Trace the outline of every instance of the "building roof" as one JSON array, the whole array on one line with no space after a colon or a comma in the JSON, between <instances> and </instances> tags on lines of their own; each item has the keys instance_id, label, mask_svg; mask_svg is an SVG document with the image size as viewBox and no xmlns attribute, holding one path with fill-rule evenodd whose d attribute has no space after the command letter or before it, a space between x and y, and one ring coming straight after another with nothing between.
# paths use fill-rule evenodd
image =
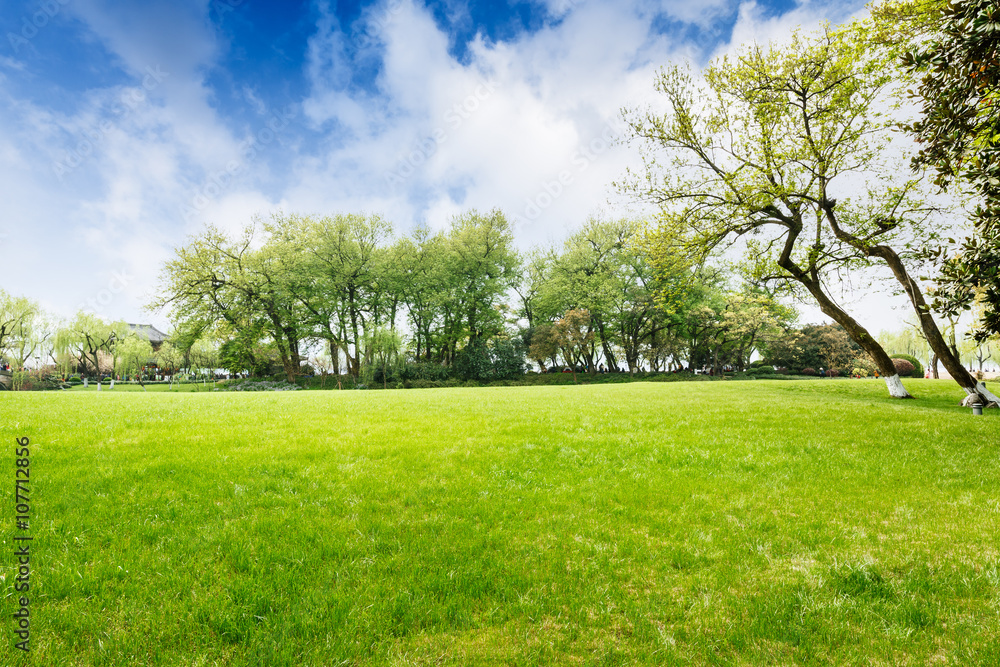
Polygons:
<instances>
[{"instance_id":1,"label":"building roof","mask_svg":"<svg viewBox=\"0 0 1000 667\"><path fill-rule=\"evenodd\" d=\"M131 331L148 339L151 344L158 344L168 340L169 335L157 329L152 324L135 324L129 323L128 325Z\"/></svg>"}]
</instances>

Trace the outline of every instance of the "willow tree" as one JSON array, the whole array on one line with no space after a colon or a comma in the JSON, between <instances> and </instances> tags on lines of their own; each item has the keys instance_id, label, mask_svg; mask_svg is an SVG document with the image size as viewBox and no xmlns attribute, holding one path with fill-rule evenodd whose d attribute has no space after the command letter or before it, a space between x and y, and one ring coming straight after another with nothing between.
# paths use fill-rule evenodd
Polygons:
<instances>
[{"instance_id":1,"label":"willow tree","mask_svg":"<svg viewBox=\"0 0 1000 667\"><path fill-rule=\"evenodd\" d=\"M922 315L927 312L919 287L907 272L905 249L917 239L935 235L934 217L924 202L922 181L911 174L891 142L892 103L897 74L890 64L891 55L875 53L864 27L854 26L846 30L826 30L814 36L795 35L789 45L749 48L734 58L723 58L707 68L698 84L679 67L661 71L656 88L668 98L667 114L627 112L632 137L644 143L644 174L633 175L623 186L635 195L661 207L658 241L697 257L739 240L760 279L789 281L808 293L824 313L840 325L874 361L893 397L909 398L888 354L862 324L836 301L830 290L844 272L887 265ZM974 380L960 377L960 364L953 375L969 392L977 390ZM670 164L660 164L665 154Z\"/></svg>"},{"instance_id":2,"label":"willow tree","mask_svg":"<svg viewBox=\"0 0 1000 667\"><path fill-rule=\"evenodd\" d=\"M124 321L108 322L94 314L79 311L73 320L61 327L55 334L54 347L57 353L65 355L75 360L84 373L90 366L99 380L101 372L101 355L111 355L115 346L129 335L129 327Z\"/></svg>"},{"instance_id":3,"label":"willow tree","mask_svg":"<svg viewBox=\"0 0 1000 667\"><path fill-rule=\"evenodd\" d=\"M150 342L146 339L133 334L128 336L117 345L118 362L115 368L125 377L135 375L140 386L146 391L144 380L144 371L146 367L155 356Z\"/></svg>"}]
</instances>

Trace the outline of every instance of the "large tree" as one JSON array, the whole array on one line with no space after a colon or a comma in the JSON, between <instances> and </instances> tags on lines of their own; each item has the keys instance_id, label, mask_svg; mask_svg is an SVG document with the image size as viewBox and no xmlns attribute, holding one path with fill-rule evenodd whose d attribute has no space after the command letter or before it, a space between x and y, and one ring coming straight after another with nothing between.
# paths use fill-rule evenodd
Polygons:
<instances>
[{"instance_id":1,"label":"large tree","mask_svg":"<svg viewBox=\"0 0 1000 667\"><path fill-rule=\"evenodd\" d=\"M169 308L174 322L192 324L193 329L204 330L223 323L236 332L255 328L265 331L278 352L287 378L292 381L299 371L301 361L300 346L304 337L303 314L299 305L288 298L285 284L286 276L282 259L271 247L259 243L258 224L251 224L234 238L211 226L190 240L189 244L177 250L175 258L166 263L162 275L161 294L150 304L153 309Z\"/></svg>"},{"instance_id":2,"label":"large tree","mask_svg":"<svg viewBox=\"0 0 1000 667\"><path fill-rule=\"evenodd\" d=\"M514 247L511 227L503 213L497 209L485 214L472 210L452 219L448 234L448 251L445 262L456 289L452 294L459 333L471 343L481 340L485 342L504 331L504 320L501 310L508 292L517 282L520 271L520 257Z\"/></svg>"},{"instance_id":3,"label":"large tree","mask_svg":"<svg viewBox=\"0 0 1000 667\"><path fill-rule=\"evenodd\" d=\"M795 282L873 359L893 397L909 398L889 356L873 336L835 300L830 288L843 272L878 265L889 268L910 298L925 330L954 378L967 392L988 395L948 352L904 259L907 245L934 232L918 178L902 178L890 144L892 120L878 109L890 103L896 82L888 54L874 51L863 25L844 30L828 30L808 38L797 34L787 46L752 47L734 59L723 58L704 70L704 85L698 86L679 68L662 72L656 85L670 103L667 115L631 113L628 118L633 135L657 150L645 152L645 173L627 183L632 193L661 206L661 238L691 254L700 255L740 238L760 277ZM671 169L664 169L657 159L665 151L672 159Z\"/></svg>"},{"instance_id":4,"label":"large tree","mask_svg":"<svg viewBox=\"0 0 1000 667\"><path fill-rule=\"evenodd\" d=\"M266 227L271 237L269 246L281 275L284 299L298 305L304 326L311 336L324 340L336 365L343 352L349 374L358 377L365 352L366 334L384 325L394 328L398 295L387 288L388 268L386 245L392 234L391 224L376 215L342 214L321 217L275 214Z\"/></svg>"}]
</instances>

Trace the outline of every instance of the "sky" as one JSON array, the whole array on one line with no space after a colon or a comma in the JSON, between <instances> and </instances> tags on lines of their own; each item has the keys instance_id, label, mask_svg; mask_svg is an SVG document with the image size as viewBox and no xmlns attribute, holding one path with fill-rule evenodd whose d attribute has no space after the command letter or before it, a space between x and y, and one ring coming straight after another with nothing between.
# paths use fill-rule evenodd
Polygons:
<instances>
[{"instance_id":1,"label":"sky","mask_svg":"<svg viewBox=\"0 0 1000 667\"><path fill-rule=\"evenodd\" d=\"M621 108L657 104L653 75L665 64L689 62L696 68L746 43L786 39L791 28L842 22L865 11L859 0L513 0L494 2L447 0L383 0L376 2L225 0L40 0L20 3L0 0L0 236L3 290L35 299L56 316L70 317L81 308L109 318L168 326L166 314L143 310L156 290L163 263L207 222L232 231L276 211L310 214L381 213L403 234L419 224L441 229L460 211L502 209L513 223L519 247L558 244L591 215L617 216L643 213L611 187L638 158L635 149L617 142L622 136ZM900 328L899 300L866 298L855 307L872 332ZM805 308L802 323L824 320L817 310Z\"/></svg>"}]
</instances>

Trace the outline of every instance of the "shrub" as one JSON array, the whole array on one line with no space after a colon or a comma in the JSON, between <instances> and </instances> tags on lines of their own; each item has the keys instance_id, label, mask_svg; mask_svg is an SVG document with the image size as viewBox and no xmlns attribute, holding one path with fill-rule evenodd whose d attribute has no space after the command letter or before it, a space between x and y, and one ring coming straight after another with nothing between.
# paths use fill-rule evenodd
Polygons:
<instances>
[{"instance_id":1,"label":"shrub","mask_svg":"<svg viewBox=\"0 0 1000 667\"><path fill-rule=\"evenodd\" d=\"M425 362L410 362L403 365L397 372L398 377L403 381L443 381L451 378L451 369L436 362Z\"/></svg>"},{"instance_id":2,"label":"shrub","mask_svg":"<svg viewBox=\"0 0 1000 667\"><path fill-rule=\"evenodd\" d=\"M493 378L500 380L511 380L523 376L525 369L525 352L523 344L518 340L494 340L491 349L493 361Z\"/></svg>"},{"instance_id":3,"label":"shrub","mask_svg":"<svg viewBox=\"0 0 1000 667\"><path fill-rule=\"evenodd\" d=\"M854 367L851 372L852 376L857 377L864 378L868 377L868 370L864 368L858 367Z\"/></svg>"},{"instance_id":4,"label":"shrub","mask_svg":"<svg viewBox=\"0 0 1000 667\"><path fill-rule=\"evenodd\" d=\"M851 369L852 375L858 375L854 370L862 370L866 373L860 377L866 377L874 374L879 370L870 357L865 356L863 357L859 357L854 359L851 364Z\"/></svg>"},{"instance_id":5,"label":"shrub","mask_svg":"<svg viewBox=\"0 0 1000 667\"><path fill-rule=\"evenodd\" d=\"M498 380L520 378L524 372L524 349L520 342L500 339L493 339L488 345L480 340L472 342L457 355L454 366L456 376L466 381L487 382Z\"/></svg>"},{"instance_id":6,"label":"shrub","mask_svg":"<svg viewBox=\"0 0 1000 667\"><path fill-rule=\"evenodd\" d=\"M910 374L910 377L916 377L921 378L925 375L925 370L920 361L911 355L903 354L894 354L890 357L895 360L898 359L907 361L914 367ZM902 376L903 374L897 366L897 373L898 371Z\"/></svg>"},{"instance_id":7,"label":"shrub","mask_svg":"<svg viewBox=\"0 0 1000 667\"><path fill-rule=\"evenodd\" d=\"M749 375L771 374L775 374L775 369L773 366L762 364L755 366L751 363L751 368L746 371Z\"/></svg>"},{"instance_id":8,"label":"shrub","mask_svg":"<svg viewBox=\"0 0 1000 667\"><path fill-rule=\"evenodd\" d=\"M827 376L832 378L835 377L839 377L840 373L840 371L836 369L830 369L825 372Z\"/></svg>"},{"instance_id":9,"label":"shrub","mask_svg":"<svg viewBox=\"0 0 1000 667\"><path fill-rule=\"evenodd\" d=\"M818 374L816 370L812 368L805 368L801 370L801 374L803 375L810 376L814 376Z\"/></svg>"},{"instance_id":10,"label":"shrub","mask_svg":"<svg viewBox=\"0 0 1000 667\"><path fill-rule=\"evenodd\" d=\"M912 377L915 369L913 364L906 359L898 358L894 358L892 359L896 372L902 377Z\"/></svg>"},{"instance_id":11,"label":"shrub","mask_svg":"<svg viewBox=\"0 0 1000 667\"><path fill-rule=\"evenodd\" d=\"M279 382L275 381L246 379L248 380L233 381L226 384L224 388L228 391L293 391L302 389L298 386L284 381Z\"/></svg>"}]
</instances>

